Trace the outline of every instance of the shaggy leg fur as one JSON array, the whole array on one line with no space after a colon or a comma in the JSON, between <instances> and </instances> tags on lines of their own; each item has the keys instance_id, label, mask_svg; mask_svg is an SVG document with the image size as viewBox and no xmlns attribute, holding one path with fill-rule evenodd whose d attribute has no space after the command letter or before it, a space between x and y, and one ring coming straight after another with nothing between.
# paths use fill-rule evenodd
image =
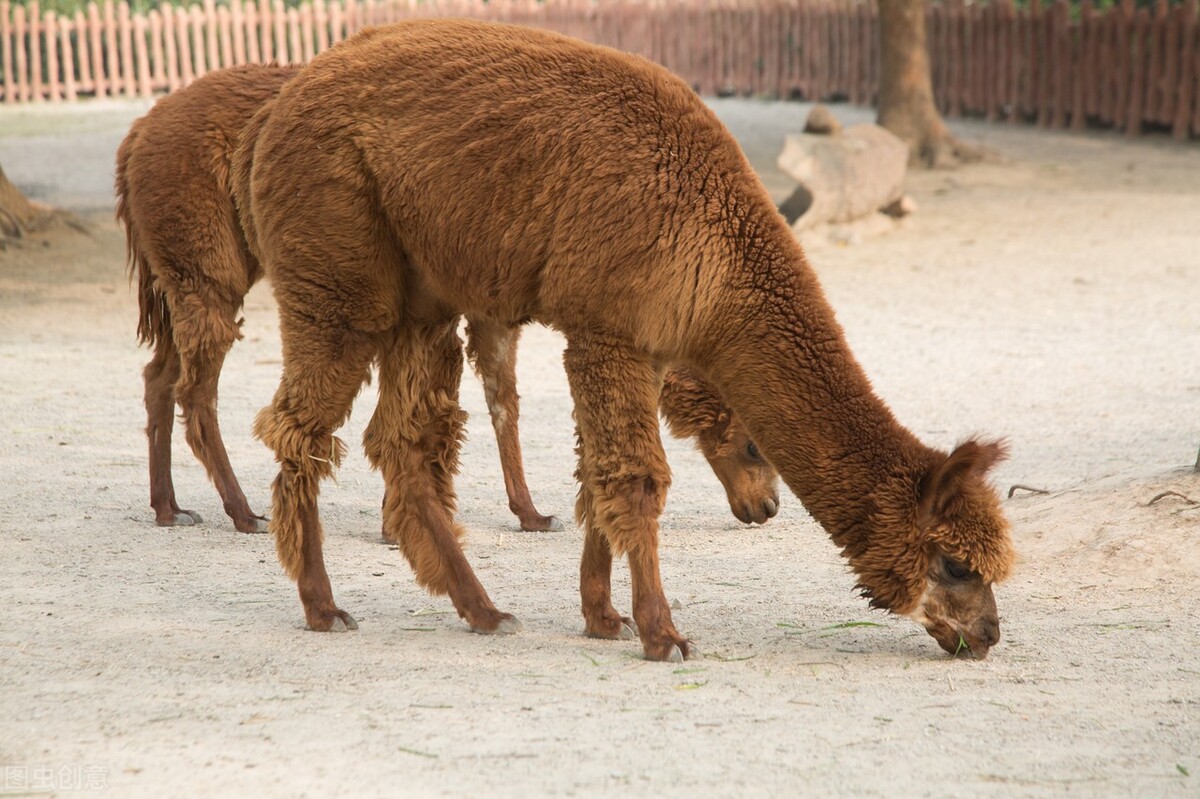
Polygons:
<instances>
[{"instance_id":1,"label":"shaggy leg fur","mask_svg":"<svg viewBox=\"0 0 1200 799\"><path fill-rule=\"evenodd\" d=\"M375 337L310 321L297 313L280 313L285 367L282 380L271 405L259 413L253 433L273 450L281 469L273 485L273 502L270 529L275 537L278 556L287 574L296 580L309 629L316 631L356 629L355 619L335 605L322 554L322 531L317 508L318 483L339 464L346 447L331 434L348 416L354 397L369 375L369 366L378 348Z\"/></svg>"},{"instance_id":2,"label":"shaggy leg fur","mask_svg":"<svg viewBox=\"0 0 1200 799\"><path fill-rule=\"evenodd\" d=\"M205 302L193 295L173 304L173 325L180 352L181 374L176 389L176 397L181 409L188 443L215 485L223 501L225 511L233 521L236 529L245 533L267 532L267 521L251 510L231 466L220 431L217 414L218 382L224 359L239 335L236 317L238 305Z\"/></svg>"},{"instance_id":3,"label":"shaggy leg fur","mask_svg":"<svg viewBox=\"0 0 1200 799\"><path fill-rule=\"evenodd\" d=\"M473 631L485 633L514 633L522 628L517 618L497 610L466 560L459 542L464 530L453 521L456 505L453 483L466 416L457 403L462 371L462 347L453 323L399 329L393 344L381 359L379 377L379 405L364 435L364 449L373 465L382 471L385 480L384 523L386 537L397 542L415 573L418 582L433 594L448 594L460 616L467 621Z\"/></svg>"},{"instance_id":4,"label":"shaggy leg fur","mask_svg":"<svg viewBox=\"0 0 1200 799\"><path fill-rule=\"evenodd\" d=\"M656 411L661 381L660 372L643 356L619 342L594 335L571 338L564 359L574 401L579 440L579 476L582 486L576 511L587 535L581 569L581 596L588 633L618 638L625 621L611 608L609 574L612 554L628 555L633 593L633 614L646 657L653 660L681 660L689 654L689 642L675 630L659 576L657 519L663 507L671 478L660 439Z\"/></svg>"},{"instance_id":5,"label":"shaggy leg fur","mask_svg":"<svg viewBox=\"0 0 1200 799\"><path fill-rule=\"evenodd\" d=\"M563 530L562 523L553 517L540 514L534 505L524 475L518 426L519 402L516 386L515 362L520 330L485 320L470 320L467 331L467 347L468 357L484 385L485 395L496 436L510 509L520 519L521 529L527 531Z\"/></svg>"},{"instance_id":6,"label":"shaggy leg fur","mask_svg":"<svg viewBox=\"0 0 1200 799\"><path fill-rule=\"evenodd\" d=\"M180 357L169 331L155 342L154 356L143 371L145 388L144 399L148 420L146 429L149 447L149 468L151 505L155 512L157 524L161 526L193 525L202 521L198 513L180 509L176 501L171 472L171 441L174 419L175 387L180 375Z\"/></svg>"}]
</instances>

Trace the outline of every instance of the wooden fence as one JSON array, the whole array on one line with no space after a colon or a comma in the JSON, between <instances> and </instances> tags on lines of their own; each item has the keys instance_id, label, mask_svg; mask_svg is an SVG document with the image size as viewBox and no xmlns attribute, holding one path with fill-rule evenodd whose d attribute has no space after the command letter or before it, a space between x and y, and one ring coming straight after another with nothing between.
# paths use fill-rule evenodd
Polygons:
<instances>
[{"instance_id":1,"label":"wooden fence","mask_svg":"<svg viewBox=\"0 0 1200 799\"><path fill-rule=\"evenodd\" d=\"M878 16L873 0L308 0L297 8L285 8L283 0L232 0L132 14L126 2L92 2L69 18L0 0L0 65L5 103L71 100L81 96L146 96L179 88L212 69L250 62L304 62L364 26L420 16L474 17L544 27L647 56L687 79L703 94L739 94L874 103L878 81ZM1066 0L1044 5L1035 0L1018 9L1011 0L984 3L947 0L929 7L928 30L936 99L947 116L974 115L1060 127L1113 126L1135 136L1148 126L1171 130L1178 139L1200 135L1200 28L1197 24L1197 0L1171 6L1164 0L1141 10L1126 0L1099 12L1090 0L1073 10Z\"/></svg>"}]
</instances>

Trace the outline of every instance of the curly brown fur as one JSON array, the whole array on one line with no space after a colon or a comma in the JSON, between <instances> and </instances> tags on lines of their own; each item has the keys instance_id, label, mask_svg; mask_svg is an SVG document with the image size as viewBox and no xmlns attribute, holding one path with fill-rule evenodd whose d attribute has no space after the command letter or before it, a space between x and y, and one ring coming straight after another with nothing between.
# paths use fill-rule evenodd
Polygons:
<instances>
[{"instance_id":1,"label":"curly brown fur","mask_svg":"<svg viewBox=\"0 0 1200 799\"><path fill-rule=\"evenodd\" d=\"M296 74L298 67L248 66L214 72L159 102L146 116L136 121L118 150L116 175L117 217L125 227L130 280L136 282L139 305L138 338L157 352L145 372L152 501L159 524L193 524L200 516L177 506L170 476L170 443L174 404L180 405L189 443L215 483L238 530L262 531L266 522L251 511L226 456L216 417L216 388L223 357L240 335L236 321L245 294L262 273L248 242L255 241L253 217L238 218L237 203L249 203L249 197L236 197L229 176L238 141L255 139L281 87ZM517 425L519 399L515 387L516 327L476 319L468 327L468 347L484 385L495 424L510 505L526 530L552 529L558 521L536 511L524 479ZM754 464L747 464L745 474L734 457L727 457L714 466L727 488L732 508L755 508L754 520L766 521L770 489ZM240 169L249 172L253 148L244 148ZM712 402L699 391L697 402Z\"/></svg>"},{"instance_id":2,"label":"curly brown fur","mask_svg":"<svg viewBox=\"0 0 1200 799\"><path fill-rule=\"evenodd\" d=\"M999 637L991 586L1012 563L1006 523L984 478L990 445L970 443L951 456L924 445L894 419L857 363L804 255L731 136L686 84L645 60L549 33L462 21L420 21L366 30L316 59L282 90L254 143L252 168L234 175L281 309L286 369L275 404L342 416L343 387L302 377L328 373L340 341L359 337L380 340L464 316L510 326L536 319L564 331L580 442L581 509L587 542L581 576L585 618L612 629L605 560L624 551L630 557L635 618L647 657L672 659L688 649L672 624L658 575L656 518L667 485L655 417L662 364L684 363L712 382L795 494L847 554L862 586L882 607L917 618L944 645L945 629L965 636L979 656ZM284 498L308 508L316 498Z\"/></svg>"}]
</instances>

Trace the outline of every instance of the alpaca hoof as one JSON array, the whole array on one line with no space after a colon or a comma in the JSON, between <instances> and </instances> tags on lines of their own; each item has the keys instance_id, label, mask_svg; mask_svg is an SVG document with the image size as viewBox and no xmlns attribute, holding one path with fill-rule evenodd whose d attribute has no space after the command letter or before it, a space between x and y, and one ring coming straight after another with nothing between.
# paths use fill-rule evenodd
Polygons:
<instances>
[{"instance_id":1,"label":"alpaca hoof","mask_svg":"<svg viewBox=\"0 0 1200 799\"><path fill-rule=\"evenodd\" d=\"M667 639L665 648L661 644L657 646L644 642L644 655L646 660L674 663L681 663L693 655L690 643L686 640L674 641Z\"/></svg>"},{"instance_id":2,"label":"alpaca hoof","mask_svg":"<svg viewBox=\"0 0 1200 799\"><path fill-rule=\"evenodd\" d=\"M522 531L531 532L559 532L565 529L564 525L557 517L551 516L542 516L538 515L522 519L520 524Z\"/></svg>"},{"instance_id":3,"label":"alpaca hoof","mask_svg":"<svg viewBox=\"0 0 1200 799\"><path fill-rule=\"evenodd\" d=\"M157 520L158 526L170 527L171 526L191 526L202 523L203 520L199 514L193 511L183 510L175 511L169 518Z\"/></svg>"},{"instance_id":4,"label":"alpaca hoof","mask_svg":"<svg viewBox=\"0 0 1200 799\"><path fill-rule=\"evenodd\" d=\"M264 534L269 532L269 519L259 516L253 516L248 521L235 523L235 528L240 532L247 534Z\"/></svg>"},{"instance_id":5,"label":"alpaca hoof","mask_svg":"<svg viewBox=\"0 0 1200 799\"><path fill-rule=\"evenodd\" d=\"M335 610L326 617L324 616L316 621L310 621L307 625L308 630L320 632L344 632L359 629L356 621L349 613L339 610Z\"/></svg>"},{"instance_id":6,"label":"alpaca hoof","mask_svg":"<svg viewBox=\"0 0 1200 799\"><path fill-rule=\"evenodd\" d=\"M516 617L509 614L500 614L499 621L490 629L474 625L469 626L472 633L488 635L511 635L523 631L523 625Z\"/></svg>"},{"instance_id":7,"label":"alpaca hoof","mask_svg":"<svg viewBox=\"0 0 1200 799\"><path fill-rule=\"evenodd\" d=\"M587 622L584 633L588 637L609 640L635 640L638 636L638 629L635 621L631 617L617 616L615 610L603 616L598 623Z\"/></svg>"}]
</instances>

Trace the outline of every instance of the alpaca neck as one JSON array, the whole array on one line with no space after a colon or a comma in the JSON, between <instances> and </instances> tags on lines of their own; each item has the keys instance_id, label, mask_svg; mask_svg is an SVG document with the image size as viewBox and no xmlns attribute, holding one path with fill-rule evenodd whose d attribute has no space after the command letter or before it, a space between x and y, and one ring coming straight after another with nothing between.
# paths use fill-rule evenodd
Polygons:
<instances>
[{"instance_id":1,"label":"alpaca neck","mask_svg":"<svg viewBox=\"0 0 1200 799\"><path fill-rule=\"evenodd\" d=\"M849 349L841 328L801 250L781 223L782 234L748 249L743 264L729 273L739 285L724 285L726 298L714 309L712 335L704 335L704 348L693 360L712 379L791 490L849 556L870 547L871 516L887 504L886 510L904 512L905 490L895 481L917 473L931 452L897 421L875 392Z\"/></svg>"}]
</instances>

